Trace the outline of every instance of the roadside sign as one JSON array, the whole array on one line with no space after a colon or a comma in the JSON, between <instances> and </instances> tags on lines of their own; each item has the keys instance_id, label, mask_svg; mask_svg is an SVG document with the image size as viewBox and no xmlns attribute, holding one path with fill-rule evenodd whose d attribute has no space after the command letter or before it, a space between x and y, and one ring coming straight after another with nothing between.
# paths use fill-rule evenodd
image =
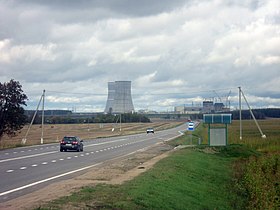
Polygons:
<instances>
[{"instance_id":1,"label":"roadside sign","mask_svg":"<svg viewBox=\"0 0 280 210\"><path fill-rule=\"evenodd\" d=\"M188 122L188 129L186 130L190 131L194 131L194 122Z\"/></svg>"}]
</instances>

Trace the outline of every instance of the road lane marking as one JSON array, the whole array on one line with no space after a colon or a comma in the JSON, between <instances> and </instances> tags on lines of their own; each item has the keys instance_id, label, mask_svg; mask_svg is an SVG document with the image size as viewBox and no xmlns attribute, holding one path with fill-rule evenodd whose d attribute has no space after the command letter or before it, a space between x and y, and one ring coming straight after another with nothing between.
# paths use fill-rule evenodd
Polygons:
<instances>
[{"instance_id":1,"label":"road lane marking","mask_svg":"<svg viewBox=\"0 0 280 210\"><path fill-rule=\"evenodd\" d=\"M33 164L32 167L37 167L38 165L37 164Z\"/></svg>"},{"instance_id":2,"label":"road lane marking","mask_svg":"<svg viewBox=\"0 0 280 210\"><path fill-rule=\"evenodd\" d=\"M25 156L13 158L0 160L0 163L5 162L16 160L22 159L35 157L39 156L46 155L59 152L60 151L52 151L50 152L49 152L37 154ZM117 142L124 141L131 139L132 138L122 138L124 139L119 139L111 141L105 142L86 145L83 147L89 147L101 145L106 144L113 143ZM114 148L119 148L124 146L125 145L122 145L118 146ZM144 136L142 135L138 135L134 137L133 138ZM147 139L145 140L139 141L138 143L143 141L147 141ZM55 146L51 146L54 147L59 147L59 145ZM169 139L165 140L163 141L169 141ZM38 150L36 147L34 150ZM100 150L101 153L104 150ZM12 152L16 154L18 152ZM181 131L180 133L182 134ZM44 148L39 148L42 149ZM32 150L27 150L30 151ZM10 153L5 153L8 154ZM135 143L137 143L136 141ZM98 152L97 150L96 152Z\"/></svg>"},{"instance_id":3,"label":"road lane marking","mask_svg":"<svg viewBox=\"0 0 280 210\"><path fill-rule=\"evenodd\" d=\"M14 171L15 170L8 170L5 172L10 173Z\"/></svg>"},{"instance_id":4,"label":"road lane marking","mask_svg":"<svg viewBox=\"0 0 280 210\"><path fill-rule=\"evenodd\" d=\"M27 158L40 156L48 154L50 154L58 152L59 151L51 151L53 152L49 152L37 154L25 156L13 158L8 159L0 160L0 163L4 162L8 162L9 161L23 159Z\"/></svg>"},{"instance_id":5,"label":"road lane marking","mask_svg":"<svg viewBox=\"0 0 280 210\"><path fill-rule=\"evenodd\" d=\"M51 177L35 182L30 184L26 185L10 190L0 193L0 197L4 195L5 195L18 191L34 186L42 183L46 182L62 177L78 172L89 169L90 168L94 167L103 163L104 162L100 162L100 163L95 164L71 171L61 174ZM14 170L8 170L11 172Z\"/></svg>"},{"instance_id":6,"label":"road lane marking","mask_svg":"<svg viewBox=\"0 0 280 210\"><path fill-rule=\"evenodd\" d=\"M24 170L28 167L21 167L20 170Z\"/></svg>"}]
</instances>

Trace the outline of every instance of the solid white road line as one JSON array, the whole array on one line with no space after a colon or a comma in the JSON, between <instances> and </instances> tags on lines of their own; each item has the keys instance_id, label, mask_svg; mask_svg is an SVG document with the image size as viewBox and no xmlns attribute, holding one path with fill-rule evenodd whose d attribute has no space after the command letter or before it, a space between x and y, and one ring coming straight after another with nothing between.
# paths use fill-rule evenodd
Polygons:
<instances>
[{"instance_id":1,"label":"solid white road line","mask_svg":"<svg viewBox=\"0 0 280 210\"><path fill-rule=\"evenodd\" d=\"M22 186L21 187L10 190L0 193L0 197L4 195L5 195L21 190L43 183L49 181L65 176L81 171L94 167L98 165L103 164L101 163L103 162L99 163L89 166L85 167L75 170L61 174L42 180L26 185Z\"/></svg>"}]
</instances>

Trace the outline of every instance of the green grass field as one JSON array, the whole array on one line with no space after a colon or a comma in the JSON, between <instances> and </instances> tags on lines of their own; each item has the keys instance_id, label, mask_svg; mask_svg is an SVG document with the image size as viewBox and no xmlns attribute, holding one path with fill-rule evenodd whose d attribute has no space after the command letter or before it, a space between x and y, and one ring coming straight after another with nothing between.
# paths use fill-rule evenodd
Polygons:
<instances>
[{"instance_id":1,"label":"green grass field","mask_svg":"<svg viewBox=\"0 0 280 210\"><path fill-rule=\"evenodd\" d=\"M243 138L240 142L239 135L239 126L238 121L229 126L229 141L230 145L226 147L211 147L204 145L178 150L168 157L160 161L150 170L136 178L121 185L99 185L92 187L83 188L80 192L75 193L71 196L63 197L37 209L150 209L279 209L280 205L279 199L280 195L280 158L279 147L280 135L279 131L280 124L280 120L267 120L259 122L264 132L267 136L267 139L262 139L251 121L243 121ZM201 124L199 128L194 132L191 141L189 133L170 142L174 146L189 144L196 144L196 140L201 139L203 143L207 142L207 126Z\"/></svg>"},{"instance_id":2,"label":"green grass field","mask_svg":"<svg viewBox=\"0 0 280 210\"><path fill-rule=\"evenodd\" d=\"M180 150L169 157L157 163L155 167L147 172L131 181L127 182L122 185L98 185L94 187L83 188L80 192L76 193L71 196L62 198L51 203L47 206L40 209L60 209L66 204L72 206L78 206L82 209L98 208L107 209L234 209L232 206L232 196L230 192L231 186L231 173L232 175L231 161L236 157L227 155L222 155L225 151L211 150L205 146L198 148L192 148ZM242 201L237 205L242 207Z\"/></svg>"}]
</instances>

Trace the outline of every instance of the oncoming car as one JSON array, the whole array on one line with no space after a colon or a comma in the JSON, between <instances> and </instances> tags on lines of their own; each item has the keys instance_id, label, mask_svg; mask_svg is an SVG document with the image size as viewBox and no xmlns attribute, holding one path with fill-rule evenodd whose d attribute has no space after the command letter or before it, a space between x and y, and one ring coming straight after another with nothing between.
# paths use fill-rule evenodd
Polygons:
<instances>
[{"instance_id":1,"label":"oncoming car","mask_svg":"<svg viewBox=\"0 0 280 210\"><path fill-rule=\"evenodd\" d=\"M80 138L76 136L67 136L63 137L63 138L60 143L60 152L66 151L69 150L76 150L78 152L83 151L83 140L80 140Z\"/></svg>"},{"instance_id":2,"label":"oncoming car","mask_svg":"<svg viewBox=\"0 0 280 210\"><path fill-rule=\"evenodd\" d=\"M147 128L146 132L148 133L146 134L150 133L154 133L154 129L152 128Z\"/></svg>"}]
</instances>

